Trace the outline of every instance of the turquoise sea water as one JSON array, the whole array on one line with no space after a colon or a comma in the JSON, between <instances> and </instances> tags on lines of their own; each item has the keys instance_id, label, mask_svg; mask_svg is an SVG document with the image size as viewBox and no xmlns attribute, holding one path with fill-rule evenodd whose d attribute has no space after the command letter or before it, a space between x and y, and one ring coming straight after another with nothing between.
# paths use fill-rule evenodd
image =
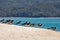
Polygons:
<instances>
[{"instance_id":1,"label":"turquoise sea water","mask_svg":"<svg viewBox=\"0 0 60 40\"><path fill-rule=\"evenodd\" d=\"M9 19L10 19L14 20L13 24L15 25L16 22L21 21L21 22L20 26L23 26L21 24L27 22L25 21L30 22L36 24L41 23L42 24L42 28L46 28L55 27L57 28L56 31L60 31L60 18L29 18L17 17L3 17L5 18L1 17L0 18L1 19L5 19L5 21ZM34 26L37 27L37 25Z\"/></svg>"}]
</instances>

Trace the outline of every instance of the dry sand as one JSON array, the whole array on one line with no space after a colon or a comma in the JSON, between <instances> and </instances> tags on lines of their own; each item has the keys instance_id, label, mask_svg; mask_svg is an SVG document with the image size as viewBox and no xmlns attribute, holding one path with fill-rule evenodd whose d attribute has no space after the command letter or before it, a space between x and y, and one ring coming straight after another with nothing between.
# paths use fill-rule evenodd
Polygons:
<instances>
[{"instance_id":1,"label":"dry sand","mask_svg":"<svg viewBox=\"0 0 60 40\"><path fill-rule=\"evenodd\" d=\"M2 24L0 22L0 40L60 40L60 32L57 32L50 30L39 28L27 27L18 26L14 25Z\"/></svg>"}]
</instances>

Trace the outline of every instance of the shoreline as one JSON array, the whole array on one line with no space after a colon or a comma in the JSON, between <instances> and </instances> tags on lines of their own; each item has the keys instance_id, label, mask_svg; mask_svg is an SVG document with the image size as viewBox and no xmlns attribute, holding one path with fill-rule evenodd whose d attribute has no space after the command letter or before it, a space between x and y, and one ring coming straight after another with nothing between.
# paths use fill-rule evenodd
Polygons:
<instances>
[{"instance_id":1,"label":"shoreline","mask_svg":"<svg viewBox=\"0 0 60 40\"><path fill-rule=\"evenodd\" d=\"M60 32L53 31L51 30L40 28L29 27L19 26L15 25L5 24L0 23L0 40L60 40Z\"/></svg>"},{"instance_id":2,"label":"shoreline","mask_svg":"<svg viewBox=\"0 0 60 40\"><path fill-rule=\"evenodd\" d=\"M15 27L13 26L18 27L26 28L30 28L39 29L48 30L56 32L57 32L59 31L50 30L52 29L43 28L39 27L41 28L32 27L28 26L30 27L26 26L22 26L11 24L5 23L7 24L3 23L0 23L0 25L7 25L11 26Z\"/></svg>"}]
</instances>

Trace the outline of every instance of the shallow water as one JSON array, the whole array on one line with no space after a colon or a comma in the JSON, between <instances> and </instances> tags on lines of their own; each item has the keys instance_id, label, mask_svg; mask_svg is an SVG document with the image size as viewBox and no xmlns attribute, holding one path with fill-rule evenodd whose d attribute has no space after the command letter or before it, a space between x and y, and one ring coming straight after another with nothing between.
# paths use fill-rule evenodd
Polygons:
<instances>
[{"instance_id":1,"label":"shallow water","mask_svg":"<svg viewBox=\"0 0 60 40\"><path fill-rule=\"evenodd\" d=\"M60 18L29 18L17 17L3 17L5 18L1 17L0 16L0 20L3 19L5 19L5 21L9 19L10 19L14 20L13 24L15 25L16 22L21 21L21 22L20 26L23 26L21 24L27 22L25 21L30 22L36 24L35 27L37 27L37 24L40 23L43 25L40 27L45 28L56 27L57 28L56 31L60 31Z\"/></svg>"}]
</instances>

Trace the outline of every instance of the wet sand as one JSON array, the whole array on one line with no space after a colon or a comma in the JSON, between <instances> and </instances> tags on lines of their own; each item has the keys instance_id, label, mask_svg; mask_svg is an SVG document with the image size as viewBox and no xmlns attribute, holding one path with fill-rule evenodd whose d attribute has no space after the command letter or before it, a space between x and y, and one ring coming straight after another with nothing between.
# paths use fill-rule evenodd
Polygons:
<instances>
[{"instance_id":1,"label":"wet sand","mask_svg":"<svg viewBox=\"0 0 60 40\"><path fill-rule=\"evenodd\" d=\"M60 32L58 32L46 29L39 28L29 27L17 26L15 25L3 24L0 23L0 40L60 40Z\"/></svg>"}]
</instances>

